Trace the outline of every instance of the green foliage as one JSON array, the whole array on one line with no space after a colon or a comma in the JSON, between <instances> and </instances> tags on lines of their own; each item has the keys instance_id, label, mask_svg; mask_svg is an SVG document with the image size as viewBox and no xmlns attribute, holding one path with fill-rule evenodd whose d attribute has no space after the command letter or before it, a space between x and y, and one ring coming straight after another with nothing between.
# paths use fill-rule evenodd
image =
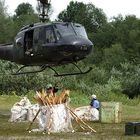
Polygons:
<instances>
[{"instance_id":1,"label":"green foliage","mask_svg":"<svg viewBox=\"0 0 140 140\"><path fill-rule=\"evenodd\" d=\"M131 98L135 98L133 97L138 96L140 95L140 65L134 65L129 63L125 63L121 65L122 67L123 75L122 82L123 92Z\"/></svg>"},{"instance_id":2,"label":"green foliage","mask_svg":"<svg viewBox=\"0 0 140 140\"><path fill-rule=\"evenodd\" d=\"M9 95L11 96L7 95L4 95L0 96L0 103L1 101L0 109L1 111L6 110L8 110L8 112L15 103L16 102L21 100L21 97L19 96L11 95L13 96Z\"/></svg>"},{"instance_id":3,"label":"green foliage","mask_svg":"<svg viewBox=\"0 0 140 140\"><path fill-rule=\"evenodd\" d=\"M134 16L126 16L125 19L120 18L118 19L116 18L114 22L112 24L115 29L116 29L115 31L116 37L116 41L121 43L123 48L125 52L125 56L128 61L130 61L134 63L138 64L138 63L140 60L140 44L139 40L140 30L140 19L139 19Z\"/></svg>"},{"instance_id":4,"label":"green foliage","mask_svg":"<svg viewBox=\"0 0 140 140\"><path fill-rule=\"evenodd\" d=\"M5 5L5 1L1 0L0 3L0 44L4 43L8 43L11 42L12 38L13 40L13 33L14 31L12 27L13 26L13 22L11 18L12 17L9 17L6 11L7 9Z\"/></svg>"},{"instance_id":5,"label":"green foliage","mask_svg":"<svg viewBox=\"0 0 140 140\"><path fill-rule=\"evenodd\" d=\"M15 9L16 17L18 17L22 15L30 15L34 14L34 11L32 5L28 3L21 3L23 4L19 4L16 10Z\"/></svg>"},{"instance_id":6,"label":"green foliage","mask_svg":"<svg viewBox=\"0 0 140 140\"><path fill-rule=\"evenodd\" d=\"M114 44L116 45L111 45L113 46L109 48L105 48L104 51L103 49L104 55L102 62L102 66L103 64L104 68L109 69L111 68L112 70L112 67L119 67L121 63L125 62L125 55L124 57L125 53L123 49L121 44Z\"/></svg>"},{"instance_id":7,"label":"green foliage","mask_svg":"<svg viewBox=\"0 0 140 140\"><path fill-rule=\"evenodd\" d=\"M98 24L102 25L106 23L107 21L106 15L104 13L101 9L97 8L93 5L91 4L87 4L87 5L82 2L75 2L71 1L67 7L66 10L62 11L58 16L58 20L63 21L67 20L66 19L72 22L75 22L80 23L85 26L86 30L89 32L94 32L97 28Z\"/></svg>"},{"instance_id":8,"label":"green foliage","mask_svg":"<svg viewBox=\"0 0 140 140\"><path fill-rule=\"evenodd\" d=\"M5 1L4 0L0 0L0 16L6 16L7 15L6 11L7 9L5 5Z\"/></svg>"},{"instance_id":9,"label":"green foliage","mask_svg":"<svg viewBox=\"0 0 140 140\"><path fill-rule=\"evenodd\" d=\"M18 31L21 27L22 27L26 25L36 23L34 22L39 22L39 19L37 14L35 14L33 7L28 3L22 3L21 5L20 3L15 11L16 13L13 17L14 22L17 33Z\"/></svg>"}]
</instances>

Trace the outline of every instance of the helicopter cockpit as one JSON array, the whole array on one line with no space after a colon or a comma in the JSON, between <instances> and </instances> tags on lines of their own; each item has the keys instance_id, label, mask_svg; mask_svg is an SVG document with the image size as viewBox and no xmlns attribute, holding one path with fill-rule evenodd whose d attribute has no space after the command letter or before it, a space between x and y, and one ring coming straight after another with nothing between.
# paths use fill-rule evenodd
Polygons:
<instances>
[{"instance_id":1,"label":"helicopter cockpit","mask_svg":"<svg viewBox=\"0 0 140 140\"><path fill-rule=\"evenodd\" d=\"M39 36L40 40L41 40L48 43L54 43L60 40L61 38L69 36L78 36L84 38L88 39L86 38L88 38L84 27L83 26L79 24L71 23L65 22L67 23L63 23L55 22L57 23L53 23L53 24L41 27L40 26L38 33L39 31ZM36 28L35 30L37 30ZM35 34L37 34L36 32Z\"/></svg>"},{"instance_id":2,"label":"helicopter cockpit","mask_svg":"<svg viewBox=\"0 0 140 140\"><path fill-rule=\"evenodd\" d=\"M75 61L83 59L91 50L93 44L92 43L88 38L84 27L80 24L68 22L55 22L46 24L43 23L39 23L31 25L27 27L22 28L20 33L16 37L19 38L24 35L24 40L21 40L24 42L20 43L23 44L24 54L19 56L22 59L21 57L23 56L24 61L29 62L28 59L30 60L30 57L32 57L32 64L35 56L36 59L35 62L41 58L42 58L47 61L43 63L47 63L52 62L54 63L57 62L58 64L58 60L56 61L55 57L53 58L51 57L57 55L57 59L59 58L61 62L65 59L65 61L72 61L76 59ZM18 44L20 40L16 39L16 44ZM20 46L16 45L17 50ZM25 59L26 56L26 60Z\"/></svg>"},{"instance_id":3,"label":"helicopter cockpit","mask_svg":"<svg viewBox=\"0 0 140 140\"><path fill-rule=\"evenodd\" d=\"M76 35L79 36L86 38L88 38L84 27L79 24L71 23L60 23L62 24L58 23L56 24L54 25L56 26L54 26L57 31L57 33L61 35L62 36Z\"/></svg>"}]
</instances>

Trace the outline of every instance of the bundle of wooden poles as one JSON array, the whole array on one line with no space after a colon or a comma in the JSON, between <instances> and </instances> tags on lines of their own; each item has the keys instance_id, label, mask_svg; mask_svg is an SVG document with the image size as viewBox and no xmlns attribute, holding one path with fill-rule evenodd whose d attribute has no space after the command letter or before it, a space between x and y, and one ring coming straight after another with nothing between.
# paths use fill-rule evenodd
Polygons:
<instances>
[{"instance_id":1,"label":"bundle of wooden poles","mask_svg":"<svg viewBox=\"0 0 140 140\"><path fill-rule=\"evenodd\" d=\"M61 92L60 94L52 95L53 94L47 95L49 94L45 91L47 90L42 89L42 91L36 91L35 99L36 99L39 105L43 106L47 105L51 105L62 104L67 102L69 98L69 94L70 90L66 90L66 89Z\"/></svg>"},{"instance_id":2,"label":"bundle of wooden poles","mask_svg":"<svg viewBox=\"0 0 140 140\"><path fill-rule=\"evenodd\" d=\"M67 102L69 98L69 94L70 90L66 90L66 89L61 92L61 93L56 95L52 95L48 96L45 90L43 88L42 91L36 91L35 99L36 99L39 105L44 106L49 106L53 105L62 104ZM92 132L96 132L96 131L81 119L66 105L66 107L69 111L71 115L76 121L80 127L84 130L87 128ZM30 130L33 123L40 111L40 109L39 109L34 118L30 124L27 130Z\"/></svg>"}]
</instances>

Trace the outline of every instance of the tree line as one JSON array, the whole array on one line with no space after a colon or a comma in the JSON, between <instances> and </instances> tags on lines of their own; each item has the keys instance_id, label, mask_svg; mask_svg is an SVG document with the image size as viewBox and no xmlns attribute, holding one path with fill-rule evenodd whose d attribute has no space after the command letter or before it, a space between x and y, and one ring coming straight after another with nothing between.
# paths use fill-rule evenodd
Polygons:
<instances>
[{"instance_id":1,"label":"tree line","mask_svg":"<svg viewBox=\"0 0 140 140\"><path fill-rule=\"evenodd\" d=\"M79 90L85 94L89 94L89 95L94 93L100 96L105 96L108 94L114 93L117 95L126 94L129 98L133 98L139 96L140 92L140 19L133 15L128 15L124 17L120 15L114 17L109 21L106 15L103 10L90 3L85 5L83 2L75 2L71 1L64 11L59 13L56 21L64 21L66 20L82 24L85 28L87 32L89 39L94 43L94 47L91 53L88 58L78 63L82 69L86 69L86 67L92 66L93 70L86 75L78 76L64 77L56 78L52 76L52 72L48 70L41 73L35 74L14 76L10 75L13 70L19 68L19 66L13 63L1 60L0 63L0 94L8 94L14 91L19 95L22 94L26 94L30 90L35 90L41 88L45 88L47 83L55 83L55 81L60 81L60 88L69 88L75 90ZM13 42L14 38L16 34L23 25L39 22L39 19L37 14L29 3L23 3L19 5L15 11L15 15L11 16L7 14L7 10L3 0L0 0L0 44L9 43ZM69 71L73 70L72 65L64 66L57 69L61 72L64 68Z\"/></svg>"}]
</instances>

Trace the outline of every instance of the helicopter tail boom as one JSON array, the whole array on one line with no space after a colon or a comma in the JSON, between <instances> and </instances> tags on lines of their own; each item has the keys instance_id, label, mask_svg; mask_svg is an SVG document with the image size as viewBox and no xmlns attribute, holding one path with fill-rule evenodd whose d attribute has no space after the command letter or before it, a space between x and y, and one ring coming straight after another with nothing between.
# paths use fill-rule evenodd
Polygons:
<instances>
[{"instance_id":1,"label":"helicopter tail boom","mask_svg":"<svg viewBox=\"0 0 140 140\"><path fill-rule=\"evenodd\" d=\"M13 44L0 44L0 59L12 61L13 59Z\"/></svg>"}]
</instances>

